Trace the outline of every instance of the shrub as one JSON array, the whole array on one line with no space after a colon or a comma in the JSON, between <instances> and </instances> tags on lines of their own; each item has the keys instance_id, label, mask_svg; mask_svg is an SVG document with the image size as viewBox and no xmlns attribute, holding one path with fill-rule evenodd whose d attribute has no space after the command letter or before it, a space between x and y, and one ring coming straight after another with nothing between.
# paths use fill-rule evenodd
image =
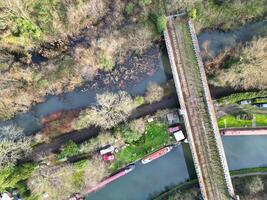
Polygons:
<instances>
[{"instance_id":1,"label":"shrub","mask_svg":"<svg viewBox=\"0 0 267 200\"><path fill-rule=\"evenodd\" d=\"M137 107L142 105L146 102L145 101L144 97L140 96L138 96L134 98L134 103L136 106Z\"/></svg>"},{"instance_id":2,"label":"shrub","mask_svg":"<svg viewBox=\"0 0 267 200\"><path fill-rule=\"evenodd\" d=\"M76 162L73 164L75 169L78 171L83 171L86 167L87 166L89 161L87 160L81 160L77 162Z\"/></svg>"},{"instance_id":3,"label":"shrub","mask_svg":"<svg viewBox=\"0 0 267 200\"><path fill-rule=\"evenodd\" d=\"M103 54L101 54L99 58L99 62L101 66L101 68L105 71L110 71L114 68L115 64L112 59Z\"/></svg>"},{"instance_id":4,"label":"shrub","mask_svg":"<svg viewBox=\"0 0 267 200\"><path fill-rule=\"evenodd\" d=\"M121 135L124 139L126 143L130 144L139 140L143 135L145 131L145 123L143 119L144 118L142 118L131 121L129 124L122 125L116 128L115 130L116 134Z\"/></svg>"},{"instance_id":5,"label":"shrub","mask_svg":"<svg viewBox=\"0 0 267 200\"><path fill-rule=\"evenodd\" d=\"M143 118L139 118L141 119L137 119L130 122L129 125L130 129L135 132L144 133L145 131L145 123Z\"/></svg>"},{"instance_id":6,"label":"shrub","mask_svg":"<svg viewBox=\"0 0 267 200\"><path fill-rule=\"evenodd\" d=\"M41 29L37 26L33 24L33 23L26 19L21 17L18 17L15 19L16 27L13 31L13 34L16 36L28 35L33 38L35 39L39 39L41 35Z\"/></svg>"},{"instance_id":7,"label":"shrub","mask_svg":"<svg viewBox=\"0 0 267 200\"><path fill-rule=\"evenodd\" d=\"M196 19L197 17L197 10L198 9L194 8L189 11L189 15L192 19Z\"/></svg>"},{"instance_id":8,"label":"shrub","mask_svg":"<svg viewBox=\"0 0 267 200\"><path fill-rule=\"evenodd\" d=\"M139 4L142 6L146 6L152 3L152 0L139 0Z\"/></svg>"},{"instance_id":9,"label":"shrub","mask_svg":"<svg viewBox=\"0 0 267 200\"><path fill-rule=\"evenodd\" d=\"M130 15L133 13L134 9L134 4L131 2L129 2L126 7L126 12L129 16Z\"/></svg>"},{"instance_id":10,"label":"shrub","mask_svg":"<svg viewBox=\"0 0 267 200\"><path fill-rule=\"evenodd\" d=\"M117 131L121 132L120 133L124 139L126 143L130 144L136 142L142 137L143 133L144 132L136 131L132 130L128 125L123 125L125 126L121 126Z\"/></svg>"},{"instance_id":11,"label":"shrub","mask_svg":"<svg viewBox=\"0 0 267 200\"><path fill-rule=\"evenodd\" d=\"M0 192L3 192L9 189L16 187L17 184L21 181L25 180L29 178L36 168L36 165L31 163L32 164L25 164L21 166L11 167L5 167L0 169Z\"/></svg>"},{"instance_id":12,"label":"shrub","mask_svg":"<svg viewBox=\"0 0 267 200\"><path fill-rule=\"evenodd\" d=\"M162 15L160 17L159 15L156 19L156 27L158 32L161 33L164 31L167 26L167 20L166 16Z\"/></svg>"},{"instance_id":13,"label":"shrub","mask_svg":"<svg viewBox=\"0 0 267 200\"><path fill-rule=\"evenodd\" d=\"M164 95L164 92L163 88L155 83L150 83L147 88L147 91L145 95L145 100L149 103L151 103L156 102L161 100Z\"/></svg>"},{"instance_id":14,"label":"shrub","mask_svg":"<svg viewBox=\"0 0 267 200\"><path fill-rule=\"evenodd\" d=\"M58 156L59 159L62 159L74 156L79 154L80 150L78 145L72 141L69 141L65 144L64 144L60 153Z\"/></svg>"}]
</instances>

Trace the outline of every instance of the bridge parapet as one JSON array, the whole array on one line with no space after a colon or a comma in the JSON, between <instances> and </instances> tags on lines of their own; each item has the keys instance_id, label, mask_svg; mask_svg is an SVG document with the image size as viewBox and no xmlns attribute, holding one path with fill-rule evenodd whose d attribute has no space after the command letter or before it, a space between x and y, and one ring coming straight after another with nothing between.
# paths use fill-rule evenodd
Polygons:
<instances>
[{"instance_id":1,"label":"bridge parapet","mask_svg":"<svg viewBox=\"0 0 267 200\"><path fill-rule=\"evenodd\" d=\"M208 200L220 200L229 199L234 196L234 192L226 160L214 110L209 90L203 63L200 54L200 50L194 28L191 20L178 22L171 17L168 17L168 28L164 32L164 36L167 48L172 70L181 109L185 111L184 116L185 125L192 154L203 198Z\"/></svg>"}]
</instances>

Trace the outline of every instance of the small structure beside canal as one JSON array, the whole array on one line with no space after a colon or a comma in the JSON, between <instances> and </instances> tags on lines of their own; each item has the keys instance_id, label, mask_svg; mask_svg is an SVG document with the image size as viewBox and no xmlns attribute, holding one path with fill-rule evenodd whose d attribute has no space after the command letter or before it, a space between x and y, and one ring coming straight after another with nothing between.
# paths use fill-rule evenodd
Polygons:
<instances>
[{"instance_id":1,"label":"small structure beside canal","mask_svg":"<svg viewBox=\"0 0 267 200\"><path fill-rule=\"evenodd\" d=\"M250 135L267 135L267 127L259 127L257 128L235 128L221 129L221 134L227 136L233 136Z\"/></svg>"}]
</instances>

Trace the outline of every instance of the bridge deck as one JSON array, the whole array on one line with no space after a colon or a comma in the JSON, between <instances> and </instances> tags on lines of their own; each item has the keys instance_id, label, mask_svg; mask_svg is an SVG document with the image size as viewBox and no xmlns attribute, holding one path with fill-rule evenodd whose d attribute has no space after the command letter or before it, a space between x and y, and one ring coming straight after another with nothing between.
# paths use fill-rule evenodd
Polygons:
<instances>
[{"instance_id":1,"label":"bridge deck","mask_svg":"<svg viewBox=\"0 0 267 200\"><path fill-rule=\"evenodd\" d=\"M167 29L164 34L172 69L181 108L184 112L185 123L189 141L202 193L204 199L215 200L223 200L228 199L235 194L234 193L221 139L220 136L210 94L202 61L200 55L199 48L193 27L190 21L180 18L176 19L170 18L167 25Z\"/></svg>"}]
</instances>

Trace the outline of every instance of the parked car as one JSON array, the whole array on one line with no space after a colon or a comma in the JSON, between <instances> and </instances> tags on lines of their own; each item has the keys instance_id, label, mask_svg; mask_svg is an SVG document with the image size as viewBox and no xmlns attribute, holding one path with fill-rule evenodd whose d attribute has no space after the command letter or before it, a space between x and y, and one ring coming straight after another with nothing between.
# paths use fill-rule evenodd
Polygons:
<instances>
[{"instance_id":1,"label":"parked car","mask_svg":"<svg viewBox=\"0 0 267 200\"><path fill-rule=\"evenodd\" d=\"M109 153L102 155L102 159L105 161L111 161L115 159L115 157L112 153Z\"/></svg>"},{"instance_id":2,"label":"parked car","mask_svg":"<svg viewBox=\"0 0 267 200\"><path fill-rule=\"evenodd\" d=\"M100 149L100 154L103 155L108 153L112 153L117 152L117 148L113 147L115 146L109 145L107 147L102 149L101 151Z\"/></svg>"},{"instance_id":3,"label":"parked car","mask_svg":"<svg viewBox=\"0 0 267 200\"><path fill-rule=\"evenodd\" d=\"M181 130L182 129L181 125L177 125L173 127L169 127L168 130L169 133L172 134Z\"/></svg>"}]
</instances>

